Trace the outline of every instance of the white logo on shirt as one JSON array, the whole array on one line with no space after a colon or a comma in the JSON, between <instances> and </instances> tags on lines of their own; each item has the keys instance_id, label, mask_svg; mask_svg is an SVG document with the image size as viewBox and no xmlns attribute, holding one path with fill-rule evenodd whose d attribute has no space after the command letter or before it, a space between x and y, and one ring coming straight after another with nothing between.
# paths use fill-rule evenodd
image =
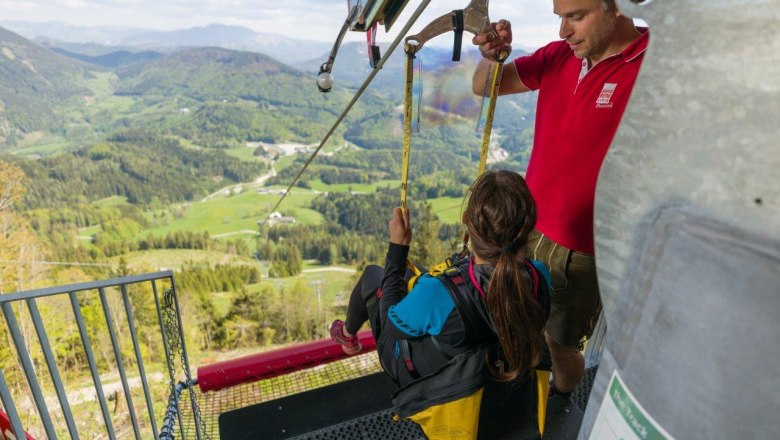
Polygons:
<instances>
[{"instance_id":1,"label":"white logo on shirt","mask_svg":"<svg viewBox=\"0 0 780 440\"><path fill-rule=\"evenodd\" d=\"M602 90L596 101L596 108L613 108L613 103L611 102L611 98L617 86L617 83L604 83Z\"/></svg>"}]
</instances>

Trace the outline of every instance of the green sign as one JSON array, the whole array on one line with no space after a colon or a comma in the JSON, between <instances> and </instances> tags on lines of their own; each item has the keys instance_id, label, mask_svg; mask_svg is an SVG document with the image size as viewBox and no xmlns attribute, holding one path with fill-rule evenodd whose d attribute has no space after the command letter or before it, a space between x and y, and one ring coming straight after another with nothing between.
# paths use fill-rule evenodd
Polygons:
<instances>
[{"instance_id":1,"label":"green sign","mask_svg":"<svg viewBox=\"0 0 780 440\"><path fill-rule=\"evenodd\" d=\"M616 370L613 374L608 387L608 393L604 398L590 436L591 440L673 440L673 437L664 430L648 413L639 403L627 388Z\"/></svg>"}]
</instances>

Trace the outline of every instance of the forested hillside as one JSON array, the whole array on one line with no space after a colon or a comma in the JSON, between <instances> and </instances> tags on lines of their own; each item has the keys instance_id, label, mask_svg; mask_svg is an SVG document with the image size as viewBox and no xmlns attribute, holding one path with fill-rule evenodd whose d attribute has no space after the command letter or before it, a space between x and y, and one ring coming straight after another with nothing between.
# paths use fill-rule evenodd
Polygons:
<instances>
[{"instance_id":1,"label":"forested hillside","mask_svg":"<svg viewBox=\"0 0 780 440\"><path fill-rule=\"evenodd\" d=\"M85 65L55 53L5 29L0 28L0 151L16 144L17 140L26 133L42 130L49 131L61 131L68 117L59 112L67 106L84 105L85 98L94 94L84 83L93 76L93 71L99 67L89 68Z\"/></svg>"},{"instance_id":2,"label":"forested hillside","mask_svg":"<svg viewBox=\"0 0 780 440\"><path fill-rule=\"evenodd\" d=\"M126 131L115 134L105 142L88 146L82 149L33 161L17 161L30 181L21 205L27 208L62 207L80 203L87 203L113 196L125 197L129 203L143 205L154 202L166 204L193 200L202 197L227 184L248 181L259 175L267 166L261 163L247 163L228 156L224 152L186 149L176 140L168 140L135 131Z\"/></svg>"}]
</instances>

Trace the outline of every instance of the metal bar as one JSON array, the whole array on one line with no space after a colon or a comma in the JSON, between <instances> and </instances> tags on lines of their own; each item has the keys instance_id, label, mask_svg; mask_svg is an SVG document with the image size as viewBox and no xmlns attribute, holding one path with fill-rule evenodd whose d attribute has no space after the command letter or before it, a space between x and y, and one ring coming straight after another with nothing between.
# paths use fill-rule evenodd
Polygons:
<instances>
[{"instance_id":1,"label":"metal bar","mask_svg":"<svg viewBox=\"0 0 780 440\"><path fill-rule=\"evenodd\" d=\"M23 337L19 329L17 321L10 302L2 303L2 308L8 327L17 350L22 367L32 394L47 436L51 439L57 438L37 377Z\"/></svg>"},{"instance_id":2,"label":"metal bar","mask_svg":"<svg viewBox=\"0 0 780 440\"><path fill-rule=\"evenodd\" d=\"M585 358L586 367L597 366L600 362L603 351L607 328L606 320L602 311L597 322L593 335L587 342L584 356Z\"/></svg>"},{"instance_id":3,"label":"metal bar","mask_svg":"<svg viewBox=\"0 0 780 440\"><path fill-rule=\"evenodd\" d=\"M157 287L155 280L151 280L158 318L166 359L169 375L170 392L172 397L175 393L175 384L176 386L174 367L172 360L173 359L168 341L167 333L165 327ZM180 412L177 412L179 422L179 426L183 426L183 421Z\"/></svg>"},{"instance_id":4,"label":"metal bar","mask_svg":"<svg viewBox=\"0 0 780 440\"><path fill-rule=\"evenodd\" d=\"M82 342L88 362L99 403L109 437L111 439L115 440L116 437L100 379L90 341L77 297L76 292L69 292L70 300Z\"/></svg>"},{"instance_id":5,"label":"metal bar","mask_svg":"<svg viewBox=\"0 0 780 440\"><path fill-rule=\"evenodd\" d=\"M187 384L191 385L192 382L189 363L183 329L175 281L172 277L171 279L172 288L172 294L174 301L180 341L184 373L187 380ZM188 385L195 426L197 440L202 439L201 430L201 420L199 408L196 399L193 387Z\"/></svg>"},{"instance_id":6,"label":"metal bar","mask_svg":"<svg viewBox=\"0 0 780 440\"><path fill-rule=\"evenodd\" d=\"M1 369L0 370L0 400L2 400L3 407L10 420L14 435L18 439L26 439L26 435L22 426L20 418L15 406L8 386ZM4 435L6 433L0 433Z\"/></svg>"},{"instance_id":7,"label":"metal bar","mask_svg":"<svg viewBox=\"0 0 780 440\"><path fill-rule=\"evenodd\" d=\"M325 144L341 123L353 106L394 51L403 38L429 4L431 0L423 0L407 22L396 38L389 47L387 51L374 68L329 130L319 145L287 188L285 192L279 200L269 212L267 218L275 211L290 192L292 188Z\"/></svg>"},{"instance_id":8,"label":"metal bar","mask_svg":"<svg viewBox=\"0 0 780 440\"><path fill-rule=\"evenodd\" d=\"M104 288L98 289L103 311L112 345L116 362L124 392L132 425L135 433L136 440L140 440L140 431L134 407L130 389L124 365L123 357L121 353L121 348L113 320Z\"/></svg>"},{"instance_id":9,"label":"metal bar","mask_svg":"<svg viewBox=\"0 0 780 440\"><path fill-rule=\"evenodd\" d=\"M51 378L55 388L63 415L68 427L70 438L76 440L80 438L74 422L75 422L63 384L51 346L41 317L35 299L31 298L26 301L34 325L38 336Z\"/></svg>"},{"instance_id":10,"label":"metal bar","mask_svg":"<svg viewBox=\"0 0 780 440\"><path fill-rule=\"evenodd\" d=\"M133 316L132 308L129 299L127 285L123 284L121 288L122 297L126 314L128 321L128 326L133 344L137 363L142 384L152 429L155 440L158 440L158 434L149 387L142 358Z\"/></svg>"},{"instance_id":11,"label":"metal bar","mask_svg":"<svg viewBox=\"0 0 780 440\"><path fill-rule=\"evenodd\" d=\"M109 279L107 280L51 287L20 292L0 295L0 303L10 302L20 300L25 300L29 298L36 298L80 291L89 290L93 290L101 288L117 286L123 284L131 284L163 278L171 278L173 275L172 271L161 271L161 272Z\"/></svg>"}]
</instances>

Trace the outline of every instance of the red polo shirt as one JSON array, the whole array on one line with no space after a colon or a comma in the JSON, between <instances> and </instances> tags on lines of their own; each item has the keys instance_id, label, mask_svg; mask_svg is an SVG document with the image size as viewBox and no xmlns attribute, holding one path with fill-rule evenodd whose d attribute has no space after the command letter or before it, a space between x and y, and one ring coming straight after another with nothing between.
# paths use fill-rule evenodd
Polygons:
<instances>
[{"instance_id":1,"label":"red polo shirt","mask_svg":"<svg viewBox=\"0 0 780 440\"><path fill-rule=\"evenodd\" d=\"M618 126L630 96L650 35L643 27L641 36L620 53L604 58L588 70L586 60L577 59L565 41L553 42L531 54L514 60L515 66L523 84L532 90L539 90L533 147L526 177L528 184L537 203L538 214L537 229L559 244L574 250L590 254L594 253L593 212L596 181L602 162Z\"/></svg>"}]
</instances>

